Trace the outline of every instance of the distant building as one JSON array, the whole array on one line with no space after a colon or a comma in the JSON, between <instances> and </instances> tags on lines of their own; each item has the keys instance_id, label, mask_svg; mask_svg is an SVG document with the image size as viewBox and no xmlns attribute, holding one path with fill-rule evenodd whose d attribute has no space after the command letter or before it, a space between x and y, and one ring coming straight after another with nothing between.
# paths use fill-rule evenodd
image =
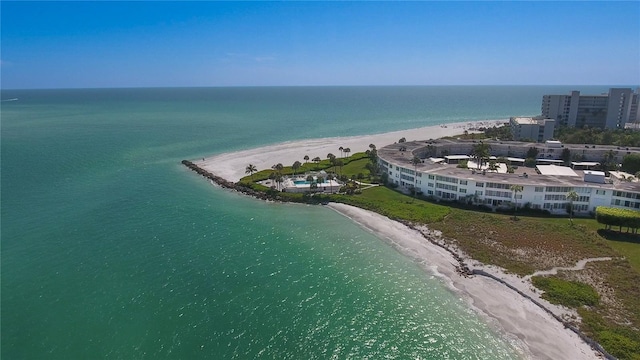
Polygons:
<instances>
[{"instance_id":1,"label":"distant building","mask_svg":"<svg viewBox=\"0 0 640 360\"><path fill-rule=\"evenodd\" d=\"M510 125L513 138L515 141L526 140L540 142L544 142L552 138L554 133L555 123L555 119L539 119L528 117L510 117Z\"/></svg>"},{"instance_id":2,"label":"distant building","mask_svg":"<svg viewBox=\"0 0 640 360\"><path fill-rule=\"evenodd\" d=\"M610 88L608 94L592 95L581 95L579 91L573 91L568 95L544 95L542 101L542 117L555 119L558 125L581 128L586 126L596 128L610 129L625 128L628 124L630 128L640 122L638 111L640 96L637 89L635 93L631 88Z\"/></svg>"}]
</instances>

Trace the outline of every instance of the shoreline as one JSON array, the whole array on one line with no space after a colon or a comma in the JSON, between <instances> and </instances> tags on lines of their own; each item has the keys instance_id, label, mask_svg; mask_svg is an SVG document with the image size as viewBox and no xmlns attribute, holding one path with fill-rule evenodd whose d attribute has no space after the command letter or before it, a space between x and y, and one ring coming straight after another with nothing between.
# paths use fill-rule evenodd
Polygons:
<instances>
[{"instance_id":1,"label":"shoreline","mask_svg":"<svg viewBox=\"0 0 640 360\"><path fill-rule=\"evenodd\" d=\"M500 332L508 341L513 340L526 358L539 359L601 359L602 355L592 349L586 341L560 321L561 317L576 315L575 311L549 303L541 298L539 293L534 291L530 281L507 273L496 267L482 264L467 257L455 249L446 249L438 244L437 235L425 226L414 228L367 210L338 203L330 203L328 207L355 222L389 244L402 254L417 262L427 272L441 279L450 290L464 298L466 302ZM366 151L371 143L380 147L396 142L403 136L409 141L456 135L470 128L487 127L502 124L506 120L491 120L478 122L465 122L427 127L370 135L303 140L283 143L229 153L224 153L200 160L194 160L192 164L216 178L222 179L225 183L232 184L245 176L244 170L248 164L252 164L260 170L268 168L276 161L288 166L295 161L301 161L304 156L326 158L327 152L339 156L338 146L349 147L352 153ZM461 269L470 268L488 273L494 279L484 276L461 276ZM533 302L544 304L544 310Z\"/></svg>"},{"instance_id":2,"label":"shoreline","mask_svg":"<svg viewBox=\"0 0 640 360\"><path fill-rule=\"evenodd\" d=\"M339 147L350 148L352 153L363 152L369 149L369 144L373 144L379 147L385 146L396 142L403 137L408 141L435 139L448 136L458 135L471 128L496 126L509 121L507 119L451 123L390 132L377 134L342 137L335 137L301 140L279 143L251 149L219 154L201 159L193 159L192 162L201 168L229 181L236 182L246 175L245 170L247 165L252 164L259 170L268 169L278 162L288 167L296 161L304 162L303 158L307 154L311 160L316 156L325 159L330 152L340 158Z\"/></svg>"},{"instance_id":3,"label":"shoreline","mask_svg":"<svg viewBox=\"0 0 640 360\"><path fill-rule=\"evenodd\" d=\"M528 299L503 284L484 276L461 276L457 266L458 260L448 251L426 239L430 237L437 242L438 235L423 227L419 229L413 229L399 222L392 220L374 212L339 203L331 203L326 206L343 215L389 244L397 251L415 261L428 273L437 277L453 292L461 296L467 304L498 330L508 340L515 340L517 348L523 351L526 358L539 359L601 359L601 355L593 349L574 332L567 328L553 316ZM485 265L461 255L462 261L476 270L481 270L510 284L519 291L542 304L558 317L575 314L569 309L552 304L541 298L539 293L532 291L532 284L515 275L509 274L494 266Z\"/></svg>"}]
</instances>

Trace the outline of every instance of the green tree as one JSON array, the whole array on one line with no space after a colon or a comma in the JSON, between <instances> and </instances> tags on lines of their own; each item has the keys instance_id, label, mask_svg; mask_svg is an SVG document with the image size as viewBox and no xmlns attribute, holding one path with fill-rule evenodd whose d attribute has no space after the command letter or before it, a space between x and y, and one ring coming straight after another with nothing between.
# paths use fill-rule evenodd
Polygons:
<instances>
[{"instance_id":1,"label":"green tree","mask_svg":"<svg viewBox=\"0 0 640 360\"><path fill-rule=\"evenodd\" d=\"M369 150L365 151L368 156L371 162L372 163L377 166L377 150L375 145L373 144L369 144Z\"/></svg>"},{"instance_id":2,"label":"green tree","mask_svg":"<svg viewBox=\"0 0 640 360\"><path fill-rule=\"evenodd\" d=\"M343 153L344 147L341 146L338 148L341 154L341 157L343 157Z\"/></svg>"},{"instance_id":3,"label":"green tree","mask_svg":"<svg viewBox=\"0 0 640 360\"><path fill-rule=\"evenodd\" d=\"M349 148L344 148L343 150L347 157L350 155L348 155L351 151L351 149Z\"/></svg>"},{"instance_id":4,"label":"green tree","mask_svg":"<svg viewBox=\"0 0 640 360\"><path fill-rule=\"evenodd\" d=\"M617 169L618 165L615 159L616 159L616 153L612 150L610 150L605 153L601 162L601 164L602 170L606 172Z\"/></svg>"},{"instance_id":5,"label":"green tree","mask_svg":"<svg viewBox=\"0 0 640 360\"><path fill-rule=\"evenodd\" d=\"M340 171L340 175L342 175L342 167L344 164L344 162L340 159L336 159L334 164L334 168L335 166L339 167Z\"/></svg>"},{"instance_id":6,"label":"green tree","mask_svg":"<svg viewBox=\"0 0 640 360\"><path fill-rule=\"evenodd\" d=\"M282 172L284 168L283 164L279 163L272 166L272 169L275 170L273 179L276 183L277 185L277 189L280 190L280 187L284 179L282 173Z\"/></svg>"},{"instance_id":7,"label":"green tree","mask_svg":"<svg viewBox=\"0 0 640 360\"><path fill-rule=\"evenodd\" d=\"M489 161L488 170L491 171L496 171L497 173L498 168L499 168L497 164L496 160L491 160Z\"/></svg>"},{"instance_id":8,"label":"green tree","mask_svg":"<svg viewBox=\"0 0 640 360\"><path fill-rule=\"evenodd\" d=\"M515 205L514 210L514 220L517 220L517 214L516 216L518 205L518 193L523 191L523 187L524 186L520 185L512 184L509 189L512 191Z\"/></svg>"},{"instance_id":9,"label":"green tree","mask_svg":"<svg viewBox=\"0 0 640 360\"><path fill-rule=\"evenodd\" d=\"M292 166L293 172L294 170L294 175L295 175L297 171L302 165L299 161L295 161Z\"/></svg>"},{"instance_id":10,"label":"green tree","mask_svg":"<svg viewBox=\"0 0 640 360\"><path fill-rule=\"evenodd\" d=\"M622 161L622 170L628 173L633 174L634 174L640 171L640 154L628 154L626 155L625 155Z\"/></svg>"},{"instance_id":11,"label":"green tree","mask_svg":"<svg viewBox=\"0 0 640 360\"><path fill-rule=\"evenodd\" d=\"M311 160L315 163L316 163L316 171L318 168L318 166L321 161L321 158L320 157L316 157Z\"/></svg>"},{"instance_id":12,"label":"green tree","mask_svg":"<svg viewBox=\"0 0 640 360\"><path fill-rule=\"evenodd\" d=\"M536 159L539 153L539 152L538 148L534 147L530 147L527 152L526 154L526 158L531 158Z\"/></svg>"},{"instance_id":13,"label":"green tree","mask_svg":"<svg viewBox=\"0 0 640 360\"><path fill-rule=\"evenodd\" d=\"M303 159L305 161L305 165L309 160L310 159L308 155L305 155Z\"/></svg>"},{"instance_id":14,"label":"green tree","mask_svg":"<svg viewBox=\"0 0 640 360\"><path fill-rule=\"evenodd\" d=\"M490 152L491 146L487 143L481 142L474 145L473 145L471 153L472 157L476 160L477 164L477 168L480 169L482 166L484 159L488 158L490 156Z\"/></svg>"},{"instance_id":15,"label":"green tree","mask_svg":"<svg viewBox=\"0 0 640 360\"><path fill-rule=\"evenodd\" d=\"M245 174L250 174L252 180L253 182L253 175L256 171L257 173L257 168L253 164L249 164L245 169Z\"/></svg>"},{"instance_id":16,"label":"green tree","mask_svg":"<svg viewBox=\"0 0 640 360\"><path fill-rule=\"evenodd\" d=\"M571 190L573 191L569 191L566 195L567 200L569 200L569 208L567 209L569 213L570 217L570 222L573 223L572 221L574 210L573 202L578 200L579 196L576 191Z\"/></svg>"},{"instance_id":17,"label":"green tree","mask_svg":"<svg viewBox=\"0 0 640 360\"><path fill-rule=\"evenodd\" d=\"M335 172L335 166L336 156L333 154L328 152L327 157L328 158L330 163L333 165L334 169L333 171Z\"/></svg>"},{"instance_id":18,"label":"green tree","mask_svg":"<svg viewBox=\"0 0 640 360\"><path fill-rule=\"evenodd\" d=\"M330 193L333 194L333 188L332 181L335 178L333 174L328 174L327 177L327 181L328 179L330 189Z\"/></svg>"}]
</instances>

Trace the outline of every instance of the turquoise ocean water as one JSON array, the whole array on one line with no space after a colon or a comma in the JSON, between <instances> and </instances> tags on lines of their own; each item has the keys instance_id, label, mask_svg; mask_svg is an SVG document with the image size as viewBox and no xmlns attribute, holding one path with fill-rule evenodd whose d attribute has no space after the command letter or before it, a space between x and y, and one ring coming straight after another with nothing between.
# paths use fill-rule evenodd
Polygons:
<instances>
[{"instance_id":1,"label":"turquoise ocean water","mask_svg":"<svg viewBox=\"0 0 640 360\"><path fill-rule=\"evenodd\" d=\"M347 219L324 207L265 203L214 187L182 166L179 161L295 139L376 133L446 123L538 114L542 95L579 89L585 93L605 92L608 87L319 87L47 90L2 90L1 111L1 359L132 359L136 358L217 359L325 359L329 358L512 359L519 356L509 341L429 273Z\"/></svg>"}]
</instances>

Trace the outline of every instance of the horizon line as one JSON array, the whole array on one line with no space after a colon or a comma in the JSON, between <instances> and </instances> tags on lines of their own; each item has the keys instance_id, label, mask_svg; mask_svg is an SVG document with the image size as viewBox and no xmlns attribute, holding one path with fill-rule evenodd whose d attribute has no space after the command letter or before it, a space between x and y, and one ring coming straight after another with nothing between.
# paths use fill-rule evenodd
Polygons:
<instances>
[{"instance_id":1,"label":"horizon line","mask_svg":"<svg viewBox=\"0 0 640 360\"><path fill-rule=\"evenodd\" d=\"M102 90L111 89L115 90L138 89L193 89L198 88L202 89L209 88L301 88L317 88L340 87L346 88L363 87L529 87L542 86L546 87L559 86L573 86L577 87L584 86L604 86L612 88L622 87L623 88L636 88L640 89L640 84L541 84L453 84L409 85L396 84L394 85L238 85L184 86L118 86L96 87L62 87L58 88L54 87L30 88L0 88L0 91L33 90Z\"/></svg>"}]
</instances>

